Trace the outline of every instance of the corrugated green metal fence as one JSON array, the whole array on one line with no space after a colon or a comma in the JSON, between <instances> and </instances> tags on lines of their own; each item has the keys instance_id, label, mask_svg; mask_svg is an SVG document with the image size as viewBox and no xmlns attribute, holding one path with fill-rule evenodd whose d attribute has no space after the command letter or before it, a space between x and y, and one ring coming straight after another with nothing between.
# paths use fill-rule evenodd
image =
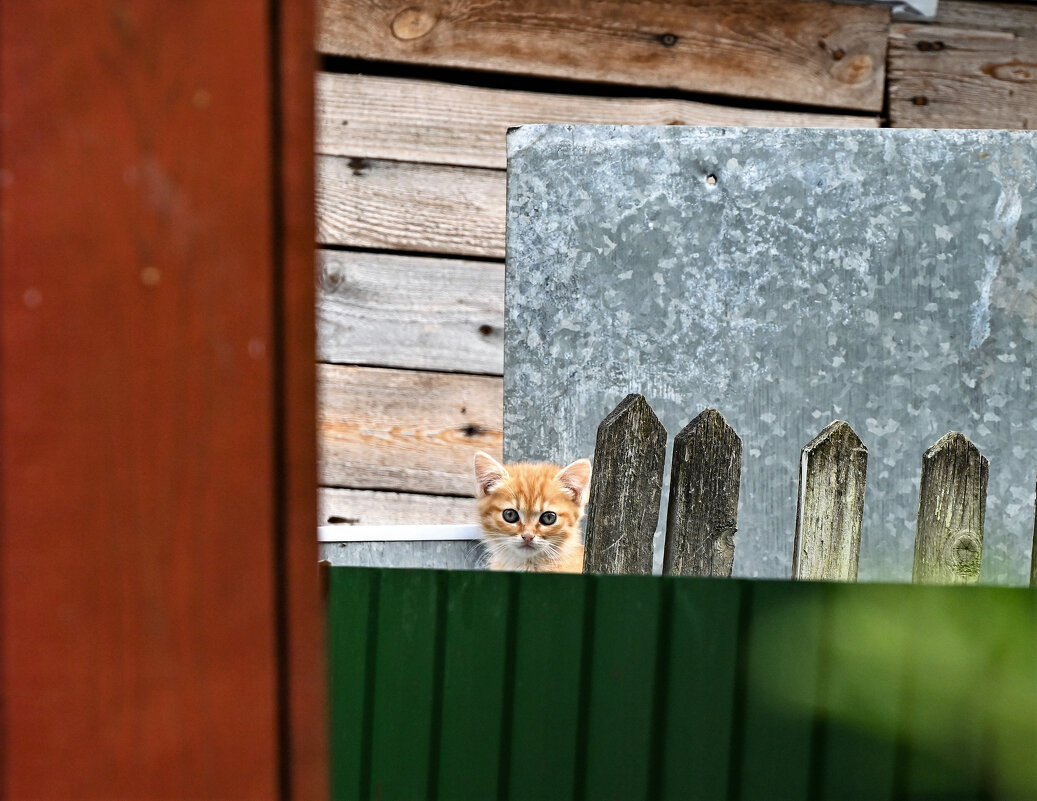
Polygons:
<instances>
[{"instance_id":1,"label":"corrugated green metal fence","mask_svg":"<svg viewBox=\"0 0 1037 801\"><path fill-rule=\"evenodd\" d=\"M596 799L806 799L1037 798L1037 592L1013 588L874 585L636 576L576 576L328 567L333 798L414 801Z\"/></svg>"}]
</instances>

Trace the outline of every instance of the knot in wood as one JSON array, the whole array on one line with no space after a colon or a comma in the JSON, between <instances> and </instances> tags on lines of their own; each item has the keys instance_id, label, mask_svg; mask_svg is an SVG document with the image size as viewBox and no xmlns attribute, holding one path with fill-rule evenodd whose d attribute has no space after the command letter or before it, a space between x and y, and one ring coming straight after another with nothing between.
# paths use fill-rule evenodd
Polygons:
<instances>
[{"instance_id":1,"label":"knot in wood","mask_svg":"<svg viewBox=\"0 0 1037 801\"><path fill-rule=\"evenodd\" d=\"M952 541L948 562L955 574L965 581L976 581L979 577L981 562L981 542L972 532L960 532Z\"/></svg>"},{"instance_id":2,"label":"knot in wood","mask_svg":"<svg viewBox=\"0 0 1037 801\"><path fill-rule=\"evenodd\" d=\"M439 20L436 16L422 8L408 7L398 13L391 23L391 29L394 36L398 39L405 41L418 39L428 34L434 27Z\"/></svg>"},{"instance_id":3,"label":"knot in wood","mask_svg":"<svg viewBox=\"0 0 1037 801\"><path fill-rule=\"evenodd\" d=\"M850 85L866 83L874 77L874 61L871 55L863 52L855 55L835 60L832 70L832 76L839 82Z\"/></svg>"},{"instance_id":4,"label":"knot in wood","mask_svg":"<svg viewBox=\"0 0 1037 801\"><path fill-rule=\"evenodd\" d=\"M334 293L343 282L344 278L342 273L335 269L326 269L323 273L323 289L330 293Z\"/></svg>"},{"instance_id":5,"label":"knot in wood","mask_svg":"<svg viewBox=\"0 0 1037 801\"><path fill-rule=\"evenodd\" d=\"M729 524L720 530L713 540L712 545L714 551L722 554L726 554L734 549L734 537L737 530L736 526Z\"/></svg>"},{"instance_id":6,"label":"knot in wood","mask_svg":"<svg viewBox=\"0 0 1037 801\"><path fill-rule=\"evenodd\" d=\"M1037 63L1029 63L1015 59L1009 62L988 64L981 67L982 72L994 79L1008 82L1027 83L1037 77Z\"/></svg>"}]
</instances>

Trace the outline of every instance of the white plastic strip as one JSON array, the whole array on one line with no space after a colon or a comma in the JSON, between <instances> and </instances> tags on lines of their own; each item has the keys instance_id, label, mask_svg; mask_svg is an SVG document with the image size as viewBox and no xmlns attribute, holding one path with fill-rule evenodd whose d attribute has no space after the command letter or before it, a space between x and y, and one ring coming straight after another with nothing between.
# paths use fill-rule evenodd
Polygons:
<instances>
[{"instance_id":1,"label":"white plastic strip","mask_svg":"<svg viewBox=\"0 0 1037 801\"><path fill-rule=\"evenodd\" d=\"M861 4L886 5L890 8L894 19L913 20L933 20L937 13L938 0L838 0L842 2Z\"/></svg>"},{"instance_id":2,"label":"white plastic strip","mask_svg":"<svg viewBox=\"0 0 1037 801\"><path fill-rule=\"evenodd\" d=\"M333 525L318 527L318 542L428 541L477 540L481 537L479 525L372 525L364 526Z\"/></svg>"}]
</instances>

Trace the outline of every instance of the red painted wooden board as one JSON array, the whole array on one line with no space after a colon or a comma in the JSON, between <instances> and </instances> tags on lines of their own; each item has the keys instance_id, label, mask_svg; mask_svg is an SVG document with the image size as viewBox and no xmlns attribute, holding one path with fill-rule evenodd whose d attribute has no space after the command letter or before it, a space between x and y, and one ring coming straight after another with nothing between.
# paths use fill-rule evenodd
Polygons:
<instances>
[{"instance_id":1,"label":"red painted wooden board","mask_svg":"<svg viewBox=\"0 0 1037 801\"><path fill-rule=\"evenodd\" d=\"M312 358L312 317L306 310L311 274L297 275L309 252L309 140L300 160L293 160L310 127L305 73L311 32L308 3L227 2L49 2L0 5L0 253L2 260L0 471L0 629L2 708L0 795L6 798L243 798L318 797L324 793L318 623L313 528L312 376L301 366ZM300 194L277 201L286 188Z\"/></svg>"}]
</instances>

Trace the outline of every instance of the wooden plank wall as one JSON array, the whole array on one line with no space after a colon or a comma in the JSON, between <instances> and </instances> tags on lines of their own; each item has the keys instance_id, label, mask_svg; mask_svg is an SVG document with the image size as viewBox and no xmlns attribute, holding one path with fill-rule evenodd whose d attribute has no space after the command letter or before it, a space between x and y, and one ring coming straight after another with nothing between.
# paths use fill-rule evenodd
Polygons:
<instances>
[{"instance_id":1,"label":"wooden plank wall","mask_svg":"<svg viewBox=\"0 0 1037 801\"><path fill-rule=\"evenodd\" d=\"M361 523L419 522L458 523L471 513L470 457L478 449L499 455L502 439L503 290L505 159L504 135L508 126L534 122L776 126L1031 127L1037 110L1037 5L942 0L935 23L891 23L885 9L808 0L723 4L694 0L654 0L633 4L610 0L495 2L475 4L461 0L322 0L317 45L326 58L317 79L318 242L321 246L318 309L322 523L333 517Z\"/></svg>"}]
</instances>

